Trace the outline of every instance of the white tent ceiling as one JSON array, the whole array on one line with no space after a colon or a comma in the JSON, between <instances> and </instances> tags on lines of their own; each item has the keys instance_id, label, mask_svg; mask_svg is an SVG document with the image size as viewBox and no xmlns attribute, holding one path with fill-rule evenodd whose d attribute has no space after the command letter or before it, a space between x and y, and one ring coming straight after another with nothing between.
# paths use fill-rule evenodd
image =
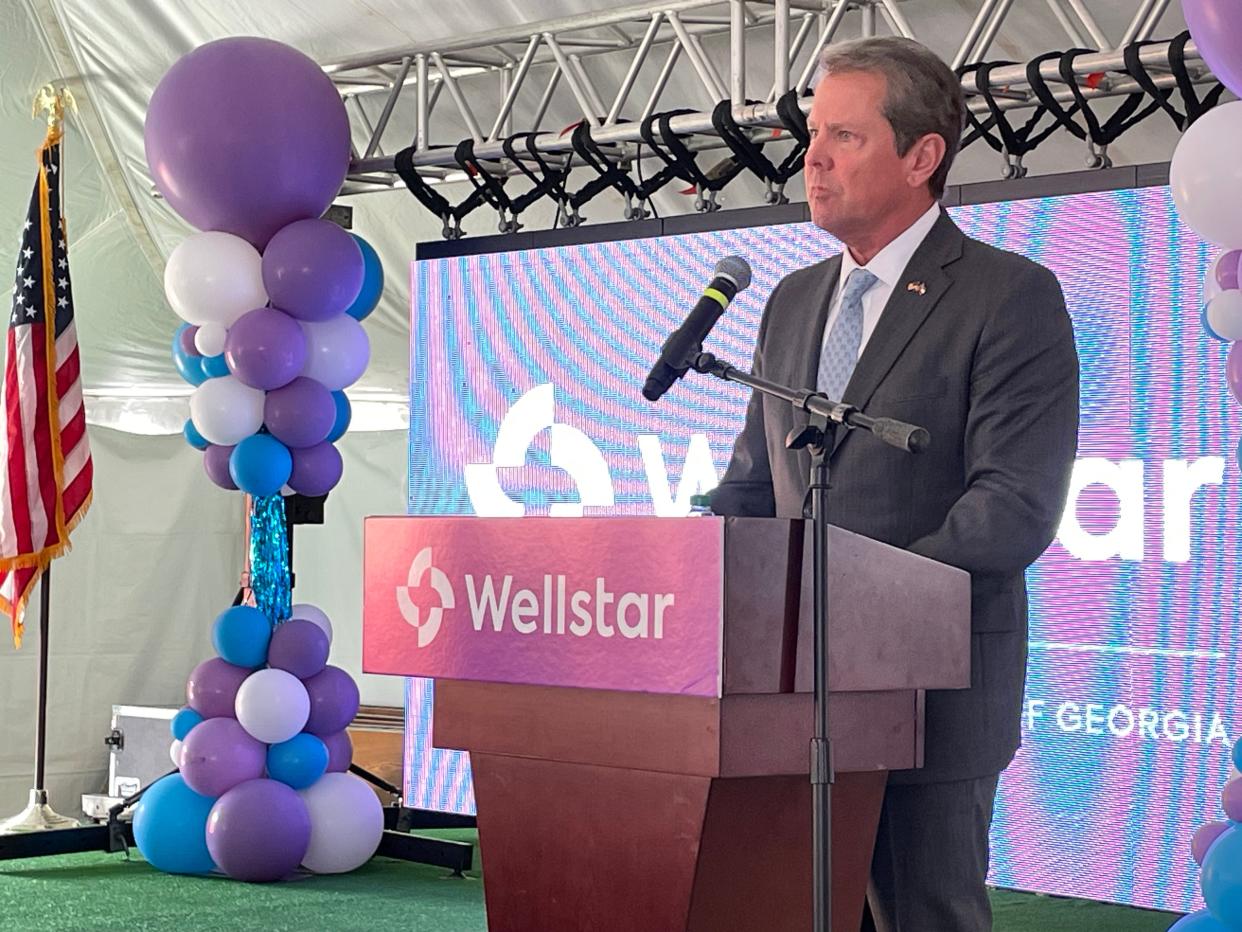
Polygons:
<instances>
[{"instance_id":1,"label":"white tent ceiling","mask_svg":"<svg viewBox=\"0 0 1242 932\"><path fill-rule=\"evenodd\" d=\"M143 157L142 129L147 100L162 74L178 57L204 42L231 35L262 35L292 44L322 62L361 52L452 37L614 7L602 0L463 0L450 4L411 3L406 0L272 0L259 4L229 0L98 2L94 0L5 0L0 11L0 259L12 261L43 129L28 116L33 91L49 80L73 87L82 110L68 132L66 185L71 257L91 421L139 433L175 432L185 417L187 389L172 369L168 348L176 321L162 299L162 260L189 229L151 192ZM374 353L370 371L350 393L360 411L358 427L398 427L402 422L408 379L407 350L408 266L416 241L439 238L439 223L401 189L348 198L355 209L354 228L376 245L389 279L381 309L367 321ZM988 57L1024 61L1043 51L1066 48L1070 43L1043 2L1025 0L1013 6ZM907 0L901 7L919 39L951 59L981 0ZM1111 153L1118 164L1167 160L1178 137L1170 121L1158 114L1116 144ZM1084 145L1068 136L1053 141L1027 159L1033 173L1079 170L1083 165ZM1136 0L1085 0L1106 35L1120 37L1137 6ZM979 144L963 154L952 183L998 178L999 157ZM674 75L660 106L698 105L701 90L688 70ZM544 125L566 125L581 117L571 96L561 89ZM727 207L760 204L760 185L730 186L723 199ZM1179 9L1173 3L1154 34L1168 39L1183 29ZM398 107L386 140L400 140L410 133L411 116ZM629 56L592 59L591 67L623 73ZM659 204L664 213L690 209L689 199L670 193ZM480 213L466 221L470 233L493 233L495 224ZM455 115L446 103L435 112L441 130L452 136ZM591 219L620 219L620 206L590 206ZM727 38L707 49L727 61ZM857 34L856 14L850 14L841 35ZM450 199L464 197L467 186L442 188ZM550 222L550 215L531 210L531 225ZM771 62L755 61L753 67L770 75ZM384 95L373 95L367 107L381 107Z\"/></svg>"}]
</instances>

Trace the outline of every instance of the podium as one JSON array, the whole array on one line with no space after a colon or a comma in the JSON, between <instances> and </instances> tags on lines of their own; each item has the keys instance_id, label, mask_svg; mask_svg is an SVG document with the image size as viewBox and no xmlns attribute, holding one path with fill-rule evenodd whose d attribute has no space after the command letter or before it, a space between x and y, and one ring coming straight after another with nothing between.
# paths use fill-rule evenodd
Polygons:
<instances>
[{"instance_id":1,"label":"podium","mask_svg":"<svg viewBox=\"0 0 1242 932\"><path fill-rule=\"evenodd\" d=\"M811 927L811 594L809 521L698 517L685 519L595 518L570 519L374 518L366 520L364 670L435 677L434 745L470 751L490 929L496 932L803 932ZM837 932L858 929L887 771L922 765L923 690L969 686L970 590L969 574L833 527L830 538L830 717L836 772L832 824L832 920Z\"/></svg>"}]
</instances>

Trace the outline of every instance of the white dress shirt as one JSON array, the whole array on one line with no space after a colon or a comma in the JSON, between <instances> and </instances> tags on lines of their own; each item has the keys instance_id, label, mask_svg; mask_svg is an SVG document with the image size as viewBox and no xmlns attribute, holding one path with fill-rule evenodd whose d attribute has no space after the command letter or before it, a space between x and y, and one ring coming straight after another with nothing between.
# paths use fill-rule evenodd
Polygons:
<instances>
[{"instance_id":1,"label":"white dress shirt","mask_svg":"<svg viewBox=\"0 0 1242 932\"><path fill-rule=\"evenodd\" d=\"M941 209L939 203L934 204L903 232L878 252L864 268L876 276L877 280L862 296L863 324L859 354L860 358L906 266L939 217ZM820 347L821 356L833 325L839 315L843 285L852 271L859 267L848 248L843 249L839 278L832 297Z\"/></svg>"}]
</instances>

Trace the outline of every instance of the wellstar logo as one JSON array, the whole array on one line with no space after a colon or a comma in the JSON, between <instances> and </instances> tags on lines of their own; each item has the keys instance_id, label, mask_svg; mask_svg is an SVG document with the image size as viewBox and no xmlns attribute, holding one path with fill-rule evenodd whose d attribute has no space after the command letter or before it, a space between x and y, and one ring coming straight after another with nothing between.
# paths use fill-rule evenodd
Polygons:
<instances>
[{"instance_id":1,"label":"wellstar logo","mask_svg":"<svg viewBox=\"0 0 1242 932\"><path fill-rule=\"evenodd\" d=\"M397 586L396 591L397 604L402 616L418 633L418 644L420 648L428 646L436 636L442 623L444 611L455 607L455 594L446 574L438 568L431 565L433 557L431 547L424 547L416 556L410 566L406 586ZM424 619L420 609L411 597L411 591L420 589L424 574L430 571L430 585L439 598L439 605L429 609Z\"/></svg>"},{"instance_id":2,"label":"wellstar logo","mask_svg":"<svg viewBox=\"0 0 1242 932\"><path fill-rule=\"evenodd\" d=\"M609 591L604 577L595 578L593 587L570 590L565 574L544 574L539 588L517 588L512 575L478 577L468 573L464 578L473 631L502 633L507 625L520 634L570 635L586 637L663 640L668 613L675 605L675 593ZM423 547L411 563L406 585L396 587L396 600L403 619L418 631L417 647L427 647L438 634L447 611L456 608L455 590L446 573L432 565L432 547ZM424 613L413 595L421 589L426 575L439 602Z\"/></svg>"}]
</instances>

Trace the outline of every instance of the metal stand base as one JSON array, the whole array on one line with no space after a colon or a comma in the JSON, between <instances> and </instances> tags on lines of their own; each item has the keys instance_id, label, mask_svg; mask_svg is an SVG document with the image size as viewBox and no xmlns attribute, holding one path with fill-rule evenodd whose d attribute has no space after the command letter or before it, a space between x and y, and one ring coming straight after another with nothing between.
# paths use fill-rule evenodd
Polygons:
<instances>
[{"instance_id":1,"label":"metal stand base","mask_svg":"<svg viewBox=\"0 0 1242 932\"><path fill-rule=\"evenodd\" d=\"M23 811L18 814L0 822L0 835L36 832L55 829L78 828L80 823L75 819L63 816L55 812L48 804L46 790L31 788L29 802Z\"/></svg>"}]
</instances>

